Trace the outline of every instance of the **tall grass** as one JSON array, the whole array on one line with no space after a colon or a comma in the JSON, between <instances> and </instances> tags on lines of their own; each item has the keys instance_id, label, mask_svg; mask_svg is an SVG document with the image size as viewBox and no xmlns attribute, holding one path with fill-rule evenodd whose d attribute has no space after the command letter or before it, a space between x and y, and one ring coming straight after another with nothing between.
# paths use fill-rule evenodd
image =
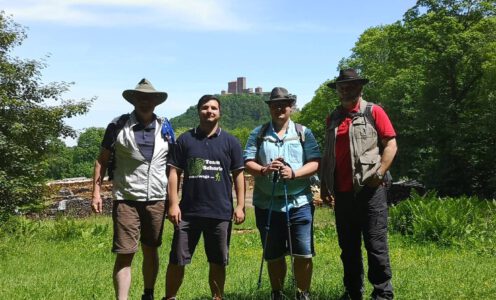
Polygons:
<instances>
[{"instance_id":1,"label":"tall grass","mask_svg":"<svg viewBox=\"0 0 496 300\"><path fill-rule=\"evenodd\" d=\"M467 197L453 198L448 197L438 198L434 192L424 196L414 195L407 201L402 202L390 210L390 228L392 232L396 232L409 237L418 242L434 242L439 245L475 249L479 252L491 255L496 255L496 200L490 201Z\"/></svg>"},{"instance_id":2,"label":"tall grass","mask_svg":"<svg viewBox=\"0 0 496 300\"><path fill-rule=\"evenodd\" d=\"M0 299L113 299L112 274L114 256L110 251L112 230L110 217L95 217L79 220L60 218L53 220L37 221L16 217L0 225ZM480 255L475 248L446 243L441 245L436 242L422 240L394 232L390 237L390 246L393 280L397 299L496 299L496 282L493 277L496 272L496 255ZM226 299L236 300L253 299L268 299L270 288L265 265L261 290L256 285L261 258L260 238L256 229L253 209L247 209L247 221L241 225L233 227L230 261L227 271L226 290ZM318 207L315 217L315 246L317 254L314 259L314 273L312 283L312 299L337 300L343 291L341 266L332 210ZM180 300L192 300L209 299L208 276L208 266L201 242L197 248L192 264L187 266L184 281L178 295ZM161 263L155 294L157 299L164 295L164 278L172 234L172 225L167 222L160 251ZM140 251L133 262L133 278L129 299L139 299L142 292L143 282L140 274L142 259ZM288 280L284 291L289 300L293 293ZM371 294L371 286L367 283L366 293ZM406 202L392 209L392 213L403 206ZM422 199L412 201L432 201Z\"/></svg>"}]
</instances>

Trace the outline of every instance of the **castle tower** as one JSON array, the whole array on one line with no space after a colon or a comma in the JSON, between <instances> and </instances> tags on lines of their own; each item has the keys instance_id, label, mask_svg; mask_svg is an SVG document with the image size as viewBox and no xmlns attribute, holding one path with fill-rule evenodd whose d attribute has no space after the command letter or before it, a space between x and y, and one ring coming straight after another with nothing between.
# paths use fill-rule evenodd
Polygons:
<instances>
[{"instance_id":1,"label":"castle tower","mask_svg":"<svg viewBox=\"0 0 496 300\"><path fill-rule=\"evenodd\" d=\"M236 94L237 92L237 82L235 81L230 81L232 82L228 82L228 93L232 94Z\"/></svg>"},{"instance_id":2,"label":"castle tower","mask_svg":"<svg viewBox=\"0 0 496 300\"><path fill-rule=\"evenodd\" d=\"M244 77L238 77L237 80L237 93L239 94L243 93L246 88L246 78Z\"/></svg>"}]
</instances>

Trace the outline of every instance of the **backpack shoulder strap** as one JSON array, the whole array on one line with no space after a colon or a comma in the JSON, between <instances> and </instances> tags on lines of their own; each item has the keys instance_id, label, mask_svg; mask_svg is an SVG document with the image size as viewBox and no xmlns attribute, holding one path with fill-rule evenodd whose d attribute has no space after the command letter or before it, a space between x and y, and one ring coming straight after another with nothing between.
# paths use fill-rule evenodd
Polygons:
<instances>
[{"instance_id":1,"label":"backpack shoulder strap","mask_svg":"<svg viewBox=\"0 0 496 300\"><path fill-rule=\"evenodd\" d=\"M257 152L260 147L264 139L266 133L270 125L270 122L266 122L268 123L263 124L257 135L256 142L257 150Z\"/></svg>"},{"instance_id":2,"label":"backpack shoulder strap","mask_svg":"<svg viewBox=\"0 0 496 300\"><path fill-rule=\"evenodd\" d=\"M270 122L267 122L262 125L257 135L256 140L256 150L255 159L258 159L259 150L261 146L264 139L266 133L270 125Z\"/></svg>"},{"instance_id":3,"label":"backpack shoulder strap","mask_svg":"<svg viewBox=\"0 0 496 300\"><path fill-rule=\"evenodd\" d=\"M168 143L173 144L175 143L175 134L172 126L169 120L165 117L162 119L161 119L159 123L161 123L161 132L162 136Z\"/></svg>"},{"instance_id":4,"label":"backpack shoulder strap","mask_svg":"<svg viewBox=\"0 0 496 300\"><path fill-rule=\"evenodd\" d=\"M300 142L302 145L303 146L305 142L305 135L303 125L298 123L295 123L295 129L298 135Z\"/></svg>"},{"instance_id":5,"label":"backpack shoulder strap","mask_svg":"<svg viewBox=\"0 0 496 300\"><path fill-rule=\"evenodd\" d=\"M130 117L130 116L129 112L128 114L124 114L119 117L116 119L114 119L113 123L115 124L115 128L113 136L112 146L113 148L116 141L118 135L123 128Z\"/></svg>"},{"instance_id":6,"label":"backpack shoulder strap","mask_svg":"<svg viewBox=\"0 0 496 300\"><path fill-rule=\"evenodd\" d=\"M326 121L326 128L337 127L337 126L345 117L341 112L339 109L335 109L335 110L331 112Z\"/></svg>"},{"instance_id":7,"label":"backpack shoulder strap","mask_svg":"<svg viewBox=\"0 0 496 300\"><path fill-rule=\"evenodd\" d=\"M366 105L364 110L364 114L367 120L368 121L372 124L375 129L376 127L376 125L375 120L372 114L372 111L374 104L370 102L366 102Z\"/></svg>"},{"instance_id":8,"label":"backpack shoulder strap","mask_svg":"<svg viewBox=\"0 0 496 300\"><path fill-rule=\"evenodd\" d=\"M114 131L112 137L111 152L109 160L107 166L108 179L110 182L113 178L113 171L115 167L115 144L118 136L120 132L123 128L130 117L130 114L124 114L119 117L113 120L112 123L116 125L115 126Z\"/></svg>"}]
</instances>

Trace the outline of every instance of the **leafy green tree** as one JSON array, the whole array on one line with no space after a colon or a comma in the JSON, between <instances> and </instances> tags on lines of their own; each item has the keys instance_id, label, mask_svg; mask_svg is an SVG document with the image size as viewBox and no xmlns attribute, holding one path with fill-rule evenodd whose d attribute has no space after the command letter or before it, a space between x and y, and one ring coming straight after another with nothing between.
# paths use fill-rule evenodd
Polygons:
<instances>
[{"instance_id":1,"label":"leafy green tree","mask_svg":"<svg viewBox=\"0 0 496 300\"><path fill-rule=\"evenodd\" d=\"M192 128L190 127L174 127L174 132L176 139L182 134Z\"/></svg>"},{"instance_id":2,"label":"leafy green tree","mask_svg":"<svg viewBox=\"0 0 496 300\"><path fill-rule=\"evenodd\" d=\"M496 132L492 127L492 120L496 119L496 96L494 88L496 84L496 7L494 1L456 0L419 0L414 7L405 13L403 21L389 25L371 28L363 33L356 44L350 57L342 62L341 66L350 66L360 69L363 75L371 80L365 91L366 98L384 104L398 133L399 153L395 167L400 176L421 179L428 187L437 189L440 193L449 195L472 194L487 197L496 197L496 180L494 146L496 142Z\"/></svg>"},{"instance_id":3,"label":"leafy green tree","mask_svg":"<svg viewBox=\"0 0 496 300\"><path fill-rule=\"evenodd\" d=\"M303 124L311 129L322 151L323 149L325 134L326 119L329 114L339 103L336 93L326 85L329 81L326 81L317 89L311 102L307 103L298 114L293 115L292 119L296 122Z\"/></svg>"},{"instance_id":4,"label":"leafy green tree","mask_svg":"<svg viewBox=\"0 0 496 300\"><path fill-rule=\"evenodd\" d=\"M55 139L49 142L45 161L46 165L46 178L51 179L61 179L65 178L72 177L74 172L73 157L74 147L67 147L63 141L59 139Z\"/></svg>"},{"instance_id":5,"label":"leafy green tree","mask_svg":"<svg viewBox=\"0 0 496 300\"><path fill-rule=\"evenodd\" d=\"M79 176L91 178L93 174L94 163L100 151L100 146L105 132L105 128L90 127L80 134L77 145L74 149L73 154L73 169L72 176L80 177Z\"/></svg>"},{"instance_id":6,"label":"leafy green tree","mask_svg":"<svg viewBox=\"0 0 496 300\"><path fill-rule=\"evenodd\" d=\"M26 37L25 30L2 11L0 15L0 202L1 212L5 215L13 212L16 207L39 201L43 194L46 169L45 161L49 143L58 137L75 136L75 131L64 123L64 119L76 116L87 112L91 100L85 101L63 100L61 95L68 90L70 83L63 82L59 83L41 84L41 71L46 65L42 62L28 59L24 60L12 56L8 53L15 47L21 44ZM48 100L61 103L58 105L47 105Z\"/></svg>"},{"instance_id":7,"label":"leafy green tree","mask_svg":"<svg viewBox=\"0 0 496 300\"><path fill-rule=\"evenodd\" d=\"M246 144L247 141L250 134L250 132L255 128L251 128L241 127L228 131L233 135L240 141L243 150L245 148Z\"/></svg>"},{"instance_id":8,"label":"leafy green tree","mask_svg":"<svg viewBox=\"0 0 496 300\"><path fill-rule=\"evenodd\" d=\"M268 111L267 106L263 101L269 95L247 94L230 94L228 95L218 95L221 103L221 118L220 123L222 128L229 130L237 128L253 128L271 119ZM192 128L198 126L198 115L196 105L188 108L186 112L179 116L172 118L171 122L174 128L182 128L180 127Z\"/></svg>"}]
</instances>

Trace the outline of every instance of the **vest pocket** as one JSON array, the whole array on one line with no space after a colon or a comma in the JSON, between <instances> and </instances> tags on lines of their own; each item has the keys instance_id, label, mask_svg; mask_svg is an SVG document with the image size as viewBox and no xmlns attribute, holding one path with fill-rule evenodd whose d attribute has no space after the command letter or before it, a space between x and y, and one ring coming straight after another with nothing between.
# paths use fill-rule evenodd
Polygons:
<instances>
[{"instance_id":1,"label":"vest pocket","mask_svg":"<svg viewBox=\"0 0 496 300\"><path fill-rule=\"evenodd\" d=\"M380 156L378 155L375 155L371 156L364 156L360 157L360 166L361 170L359 170L359 172L361 176L361 182L363 183L369 178L373 176L379 167L380 165Z\"/></svg>"}]
</instances>

